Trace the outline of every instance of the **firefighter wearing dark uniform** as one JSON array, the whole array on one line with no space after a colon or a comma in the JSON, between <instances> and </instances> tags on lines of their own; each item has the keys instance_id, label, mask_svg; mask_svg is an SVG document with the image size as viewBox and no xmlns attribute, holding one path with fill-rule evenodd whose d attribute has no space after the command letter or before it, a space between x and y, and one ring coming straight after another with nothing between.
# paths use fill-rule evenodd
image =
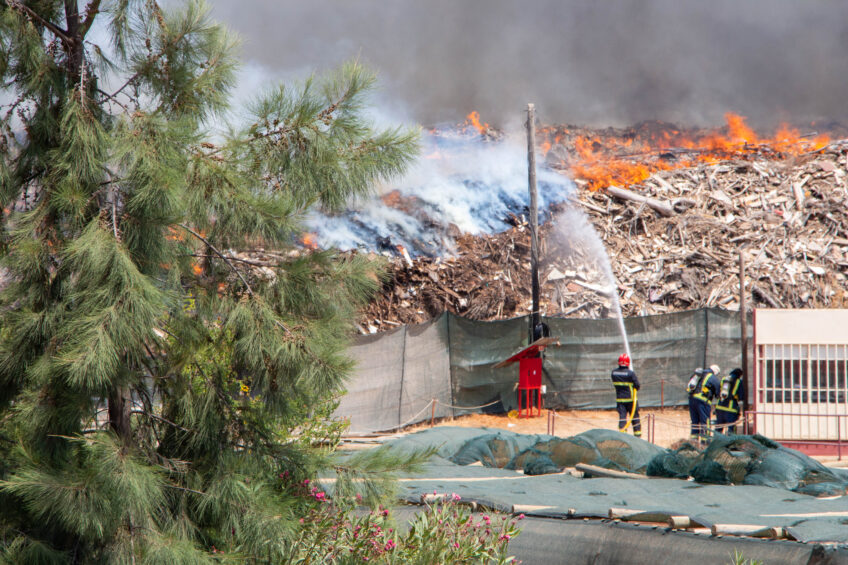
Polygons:
<instances>
[{"instance_id":1,"label":"firefighter wearing dark uniform","mask_svg":"<svg viewBox=\"0 0 848 565\"><path fill-rule=\"evenodd\" d=\"M742 378L743 372L741 368L735 368L726 376L721 379L719 400L716 406L716 422L721 433L730 434L736 434L736 423L740 414L740 402L745 396L744 382Z\"/></svg>"},{"instance_id":2,"label":"firefighter wearing dark uniform","mask_svg":"<svg viewBox=\"0 0 848 565\"><path fill-rule=\"evenodd\" d=\"M699 440L707 436L711 410L711 402L719 393L720 384L717 375L720 369L717 365L713 365L706 369L696 369L687 386L687 391L689 395L689 407L691 424L690 439Z\"/></svg>"},{"instance_id":3,"label":"firefighter wearing dark uniform","mask_svg":"<svg viewBox=\"0 0 848 565\"><path fill-rule=\"evenodd\" d=\"M638 404L636 392L641 387L635 373L630 367L630 357L626 354L622 354L618 360L618 367L612 371L611 376L616 392L616 406L619 416L619 430L625 433L628 425L632 426L633 432L636 437L641 437L641 425L638 408Z\"/></svg>"}]
</instances>

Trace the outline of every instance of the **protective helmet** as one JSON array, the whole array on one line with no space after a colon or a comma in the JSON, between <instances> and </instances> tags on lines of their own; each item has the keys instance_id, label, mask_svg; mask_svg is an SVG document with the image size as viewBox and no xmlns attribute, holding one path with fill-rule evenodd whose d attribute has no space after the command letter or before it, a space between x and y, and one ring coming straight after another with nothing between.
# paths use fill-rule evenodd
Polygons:
<instances>
[{"instance_id":1,"label":"protective helmet","mask_svg":"<svg viewBox=\"0 0 848 565\"><path fill-rule=\"evenodd\" d=\"M620 355L618 359L618 364L621 366L630 366L630 357L625 353Z\"/></svg>"},{"instance_id":2,"label":"protective helmet","mask_svg":"<svg viewBox=\"0 0 848 565\"><path fill-rule=\"evenodd\" d=\"M743 374L743 370L740 368L733 368L735 369L731 370L730 375L731 377L735 377L739 376Z\"/></svg>"},{"instance_id":3,"label":"protective helmet","mask_svg":"<svg viewBox=\"0 0 848 565\"><path fill-rule=\"evenodd\" d=\"M714 364L709 367L709 368L712 373L716 375L718 375L720 372L720 367L716 364Z\"/></svg>"}]
</instances>

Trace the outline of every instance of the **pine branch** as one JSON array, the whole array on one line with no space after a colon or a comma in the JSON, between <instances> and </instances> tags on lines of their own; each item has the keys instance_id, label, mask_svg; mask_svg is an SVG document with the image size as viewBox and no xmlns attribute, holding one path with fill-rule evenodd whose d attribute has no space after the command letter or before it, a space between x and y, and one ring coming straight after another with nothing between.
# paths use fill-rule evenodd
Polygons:
<instances>
[{"instance_id":1,"label":"pine branch","mask_svg":"<svg viewBox=\"0 0 848 565\"><path fill-rule=\"evenodd\" d=\"M247 289L249 295L254 299L255 295L251 287L239 269L236 268L228 258L224 255L205 238L184 224L178 224L179 226L187 231L205 244L231 268L238 276Z\"/></svg>"},{"instance_id":2,"label":"pine branch","mask_svg":"<svg viewBox=\"0 0 848 565\"><path fill-rule=\"evenodd\" d=\"M35 20L40 24L48 29L69 47L73 46L74 42L67 32L51 22L43 18L33 10L25 5L19 0L4 0L7 6L12 9L23 13L33 20Z\"/></svg>"},{"instance_id":3,"label":"pine branch","mask_svg":"<svg viewBox=\"0 0 848 565\"><path fill-rule=\"evenodd\" d=\"M99 7L101 3L101 0L92 0L85 9L85 18L80 27L80 37L84 38L93 24L95 18L99 12Z\"/></svg>"},{"instance_id":4,"label":"pine branch","mask_svg":"<svg viewBox=\"0 0 848 565\"><path fill-rule=\"evenodd\" d=\"M148 58L147 62L148 66L153 64L166 55L168 49L172 47L186 37L187 32L180 34L154 55L152 55ZM115 92L108 96L108 99L112 99L120 93L130 84L142 75L142 71L140 70L127 79ZM160 21L160 25L164 27L164 20L162 20L161 11L157 10L156 12ZM16 0L5 0L8 1L18 1Z\"/></svg>"},{"instance_id":5,"label":"pine branch","mask_svg":"<svg viewBox=\"0 0 848 565\"><path fill-rule=\"evenodd\" d=\"M111 95L98 87L97 92L104 95L104 101L114 102L120 106L125 112L130 113L129 108L124 104L118 101L116 97L117 92L115 95Z\"/></svg>"},{"instance_id":6,"label":"pine branch","mask_svg":"<svg viewBox=\"0 0 848 565\"><path fill-rule=\"evenodd\" d=\"M152 413L145 410L132 410L130 414L136 414L143 415L150 418L157 420L170 425L185 432L190 433L196 433L196 431L188 429L165 418Z\"/></svg>"},{"instance_id":7,"label":"pine branch","mask_svg":"<svg viewBox=\"0 0 848 565\"><path fill-rule=\"evenodd\" d=\"M231 260L253 266L262 267L273 267L277 265L276 263L267 262L263 262L253 261L237 257L230 257ZM198 258L212 258L217 255L201 254L196 254L187 254L186 256Z\"/></svg>"}]
</instances>

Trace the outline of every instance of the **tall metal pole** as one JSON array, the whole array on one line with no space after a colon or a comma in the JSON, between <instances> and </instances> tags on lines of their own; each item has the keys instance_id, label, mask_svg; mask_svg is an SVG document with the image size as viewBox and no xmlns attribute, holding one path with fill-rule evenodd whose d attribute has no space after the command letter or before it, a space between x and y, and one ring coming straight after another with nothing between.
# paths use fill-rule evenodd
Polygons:
<instances>
[{"instance_id":1,"label":"tall metal pole","mask_svg":"<svg viewBox=\"0 0 848 565\"><path fill-rule=\"evenodd\" d=\"M532 309L530 319L530 342L533 341L534 328L540 323L540 289L538 273L538 210L535 153L535 113L534 104L529 103L527 107L527 132L528 154L528 175L530 199L530 216L529 220L531 241L531 270L532 292Z\"/></svg>"},{"instance_id":2,"label":"tall metal pole","mask_svg":"<svg viewBox=\"0 0 848 565\"><path fill-rule=\"evenodd\" d=\"M748 399L751 393L751 389L750 385L751 381L748 368L748 350L747 327L747 294L745 288L745 262L743 253L740 249L739 254L740 312L741 346L743 376L745 387L745 397L744 399L746 410L748 406Z\"/></svg>"}]
</instances>

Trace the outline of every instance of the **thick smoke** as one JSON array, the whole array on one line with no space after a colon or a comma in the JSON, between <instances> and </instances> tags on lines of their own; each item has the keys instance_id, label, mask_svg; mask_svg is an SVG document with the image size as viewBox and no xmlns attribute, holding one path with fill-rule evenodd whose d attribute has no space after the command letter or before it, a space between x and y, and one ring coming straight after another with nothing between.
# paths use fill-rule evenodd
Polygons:
<instances>
[{"instance_id":1,"label":"thick smoke","mask_svg":"<svg viewBox=\"0 0 848 565\"><path fill-rule=\"evenodd\" d=\"M497 232L506 229L511 216L521 216L529 204L526 147L520 138L508 136L500 141L487 141L475 134L448 134L435 135L426 134L424 155L404 178L384 188L393 191L379 199L374 199L355 206L353 210L329 217L315 211L307 221L307 227L316 234L319 246L345 249L385 247L392 250L401 245L411 253L437 255L450 251L452 246L451 234L465 233L476 234ZM551 170L539 168L538 175L539 210L546 210L551 203L564 201L576 188L568 178Z\"/></svg>"},{"instance_id":2,"label":"thick smoke","mask_svg":"<svg viewBox=\"0 0 848 565\"><path fill-rule=\"evenodd\" d=\"M535 102L543 122L597 125L627 125L649 118L691 125L716 125L727 110L742 113L758 126L770 126L780 119L799 124L809 120L845 120L848 106L848 2L784 0L636 0L609 2L586 0L535 0L529 3L512 0L310 0L253 0L249 3L213 0L214 14L242 34L246 58L276 78L291 79L315 70L326 70L356 56L379 72L386 105L405 108L414 120L426 124L457 121L473 108L495 126L522 112L527 102Z\"/></svg>"}]
</instances>

